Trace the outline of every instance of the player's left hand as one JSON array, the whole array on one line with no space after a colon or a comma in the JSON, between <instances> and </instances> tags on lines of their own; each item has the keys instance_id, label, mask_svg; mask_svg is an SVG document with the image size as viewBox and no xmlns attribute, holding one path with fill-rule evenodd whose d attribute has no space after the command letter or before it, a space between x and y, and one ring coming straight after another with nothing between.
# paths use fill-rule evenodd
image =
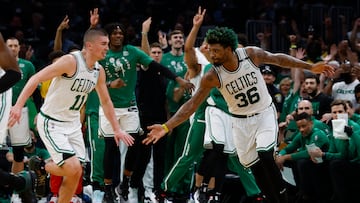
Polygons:
<instances>
[{"instance_id":1,"label":"player's left hand","mask_svg":"<svg viewBox=\"0 0 360 203\"><path fill-rule=\"evenodd\" d=\"M334 75L335 71L334 67L333 67L329 65L324 62L319 62L314 64L313 64L311 68L311 71L314 73L319 74L323 73L326 77L332 77Z\"/></svg>"},{"instance_id":2,"label":"player's left hand","mask_svg":"<svg viewBox=\"0 0 360 203\"><path fill-rule=\"evenodd\" d=\"M147 136L142 142L143 144L147 145L152 143L155 144L161 138L166 135L166 131L165 130L162 126L163 125L157 124L155 124L147 127L150 132L149 132Z\"/></svg>"},{"instance_id":3,"label":"player's left hand","mask_svg":"<svg viewBox=\"0 0 360 203\"><path fill-rule=\"evenodd\" d=\"M134 143L134 138L130 135L124 131L120 130L116 132L114 132L114 138L117 145L118 147L119 145L120 140L124 142L127 146L132 146Z\"/></svg>"}]
</instances>

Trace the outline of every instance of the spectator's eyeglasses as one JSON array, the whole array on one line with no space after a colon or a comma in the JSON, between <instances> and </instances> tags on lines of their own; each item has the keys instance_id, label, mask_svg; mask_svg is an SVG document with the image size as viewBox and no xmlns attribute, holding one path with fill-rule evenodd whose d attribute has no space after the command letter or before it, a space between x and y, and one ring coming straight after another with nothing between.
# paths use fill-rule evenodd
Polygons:
<instances>
[{"instance_id":1,"label":"spectator's eyeglasses","mask_svg":"<svg viewBox=\"0 0 360 203\"><path fill-rule=\"evenodd\" d=\"M311 108L309 107L298 107L298 110L309 110Z\"/></svg>"}]
</instances>

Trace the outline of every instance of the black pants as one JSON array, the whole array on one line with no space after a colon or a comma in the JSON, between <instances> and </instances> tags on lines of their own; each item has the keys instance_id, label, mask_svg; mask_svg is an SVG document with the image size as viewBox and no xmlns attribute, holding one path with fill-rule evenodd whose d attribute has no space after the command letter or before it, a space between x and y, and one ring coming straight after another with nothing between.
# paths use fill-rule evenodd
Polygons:
<instances>
[{"instance_id":1,"label":"black pants","mask_svg":"<svg viewBox=\"0 0 360 203\"><path fill-rule=\"evenodd\" d=\"M331 160L329 164L329 168L333 189L337 202L341 203L352 202L358 202L359 200L358 196L359 191L358 186L360 179L360 165L356 163L352 163L347 160Z\"/></svg>"},{"instance_id":2,"label":"black pants","mask_svg":"<svg viewBox=\"0 0 360 203\"><path fill-rule=\"evenodd\" d=\"M133 187L138 188L142 187L142 179L144 175L148 162L149 163L151 156L151 152L153 156L153 172L154 190L160 190L162 181L164 177L164 163L166 151L166 136L162 138L155 144L145 145L140 142L145 139L148 133L147 126L157 123L162 123L166 121L166 119L155 120L154 118L142 116L140 117L142 129L144 130L144 135L139 137L140 141L139 149L139 156L138 161L132 175L130 186Z\"/></svg>"},{"instance_id":3,"label":"black pants","mask_svg":"<svg viewBox=\"0 0 360 203\"><path fill-rule=\"evenodd\" d=\"M328 162L324 162L319 164L314 163L309 159L301 159L296 161L296 165L298 174L299 184L299 189L302 193L305 200L313 202L321 202L326 203L330 201L332 194L330 175L328 171Z\"/></svg>"}]
</instances>

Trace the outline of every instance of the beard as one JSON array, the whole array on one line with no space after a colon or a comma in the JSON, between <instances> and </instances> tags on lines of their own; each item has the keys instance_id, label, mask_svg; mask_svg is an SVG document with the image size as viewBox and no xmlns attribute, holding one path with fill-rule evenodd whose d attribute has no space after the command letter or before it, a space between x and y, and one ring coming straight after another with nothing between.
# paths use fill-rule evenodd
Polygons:
<instances>
[{"instance_id":1,"label":"beard","mask_svg":"<svg viewBox=\"0 0 360 203\"><path fill-rule=\"evenodd\" d=\"M313 91L309 93L308 91L308 95L312 98L316 96L317 92L316 90Z\"/></svg>"},{"instance_id":2,"label":"beard","mask_svg":"<svg viewBox=\"0 0 360 203\"><path fill-rule=\"evenodd\" d=\"M351 73L341 73L340 75L340 79L346 83L346 84L350 84L353 80Z\"/></svg>"}]
</instances>

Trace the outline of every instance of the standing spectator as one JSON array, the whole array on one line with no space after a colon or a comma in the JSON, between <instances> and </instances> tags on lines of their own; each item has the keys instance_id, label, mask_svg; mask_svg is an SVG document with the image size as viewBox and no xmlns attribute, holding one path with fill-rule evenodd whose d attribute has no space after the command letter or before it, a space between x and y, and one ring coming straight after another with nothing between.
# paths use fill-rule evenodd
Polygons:
<instances>
[{"instance_id":1,"label":"standing spectator","mask_svg":"<svg viewBox=\"0 0 360 203\"><path fill-rule=\"evenodd\" d=\"M260 67L262 75L264 79L268 90L273 102L275 105L277 112L277 117L278 119L280 115L282 110L284 101L284 97L280 91L275 85L274 82L275 82L277 73L275 72L274 68L269 65L264 65Z\"/></svg>"},{"instance_id":2,"label":"standing spectator","mask_svg":"<svg viewBox=\"0 0 360 203\"><path fill-rule=\"evenodd\" d=\"M353 21L353 26L351 31L347 32L347 36L349 40L351 49L357 52L358 56L360 56L360 22L360 16L357 16Z\"/></svg>"},{"instance_id":3,"label":"standing spectator","mask_svg":"<svg viewBox=\"0 0 360 203\"><path fill-rule=\"evenodd\" d=\"M169 38L168 42L170 47L170 51L164 53L161 64L167 67L171 70L176 73L177 76L184 78L187 71L187 66L184 60L184 52L183 48L185 39L184 34L181 30L174 30L169 34ZM186 136L190 126L189 120L174 128L171 132L171 136L168 136L167 141L167 152L165 162L165 174L168 175L168 174L178 158L182 155L183 150L186 140ZM173 82L169 81L167 85L166 96L167 96L168 112L170 117L174 115L181 105L189 99L190 94ZM185 190L189 190L188 186L191 181L191 176L188 176L181 184L177 184L177 189L172 190L178 194L190 192ZM166 178L164 184L162 185L166 184Z\"/></svg>"},{"instance_id":4,"label":"standing spectator","mask_svg":"<svg viewBox=\"0 0 360 203\"><path fill-rule=\"evenodd\" d=\"M346 64L341 64L339 69L340 73L338 78L334 78L330 80L329 79L330 86L332 83L332 91L331 95L335 101L336 100L338 99L345 100L349 100L355 108L358 108L359 106L356 101L354 91L355 86L360 83L356 75L353 74L352 69L354 65L350 63L344 63Z\"/></svg>"},{"instance_id":5,"label":"standing spectator","mask_svg":"<svg viewBox=\"0 0 360 203\"><path fill-rule=\"evenodd\" d=\"M291 95L292 91L292 86L293 80L289 77L284 77L279 83L279 90L283 96L284 98L284 102L285 100L285 99Z\"/></svg>"},{"instance_id":6,"label":"standing spectator","mask_svg":"<svg viewBox=\"0 0 360 203\"><path fill-rule=\"evenodd\" d=\"M146 69L142 67L138 70L137 93L137 99L141 126L144 131L144 135L148 133L147 126L159 122L165 122L167 118L166 97L166 91L167 79L161 72L153 69ZM164 176L164 163L166 151L166 143L167 139L163 139L163 140L153 145L148 146L146 145L140 145L141 155L139 163L132 176L132 181L141 188L142 184L144 188L144 201L151 201L156 202L154 191L160 191L161 187L160 186ZM149 44L148 37L148 33L150 29L151 21L151 17L143 22L142 29L141 48L152 58L157 62L160 63L163 55L163 51L160 43L156 42ZM141 138L144 139L145 135Z\"/></svg>"},{"instance_id":7,"label":"standing spectator","mask_svg":"<svg viewBox=\"0 0 360 203\"><path fill-rule=\"evenodd\" d=\"M128 149L128 148L122 144L120 146L121 162L123 174L122 181L120 187L122 197L127 201L129 190L130 178L135 167L139 159L139 146L141 143L141 139L139 135L140 129L140 123L137 104L135 94L135 89L137 78L137 65L140 64L146 67L153 68L161 72L167 77L177 82L186 89L192 87L190 83L177 76L168 69L156 62L140 49L127 43L124 26L119 23L110 23L105 26L110 41L108 50L105 59L100 61L105 70L107 83L111 100L113 101L116 112L117 121L123 129L132 135L135 139L136 144ZM104 116L104 110L100 105L99 114L100 124L99 128L101 133L105 138L104 169L105 201L112 202L115 200L112 182L113 170L113 155L119 153L119 149L113 139L114 133L109 127L110 123Z\"/></svg>"},{"instance_id":8,"label":"standing spectator","mask_svg":"<svg viewBox=\"0 0 360 203\"><path fill-rule=\"evenodd\" d=\"M315 118L321 120L323 115L330 112L330 103L334 100L329 96L325 94L321 91L319 87L320 82L318 76L314 74L310 74L305 77L305 82L304 80L305 86L305 90L307 93L307 99L312 102L312 105L314 113Z\"/></svg>"}]
</instances>

